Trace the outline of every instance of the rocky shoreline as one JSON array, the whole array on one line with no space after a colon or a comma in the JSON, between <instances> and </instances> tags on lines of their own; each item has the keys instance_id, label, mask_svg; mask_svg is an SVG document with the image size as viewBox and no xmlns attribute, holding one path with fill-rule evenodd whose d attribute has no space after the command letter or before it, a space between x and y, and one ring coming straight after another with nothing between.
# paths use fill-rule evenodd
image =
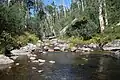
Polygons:
<instances>
[{"instance_id":1,"label":"rocky shoreline","mask_svg":"<svg viewBox=\"0 0 120 80\"><path fill-rule=\"evenodd\" d=\"M14 60L15 60L20 56L24 56L24 55L28 56L31 61L34 62L40 62L41 64L41 65L46 61L41 59L36 60L36 56L38 56L33 53L36 52L42 54L47 54L47 52L67 52L80 53L82 55L87 54L91 54L89 53L95 50L98 50L99 46L98 44L94 44L92 43L88 45L78 45L71 48L69 48L69 42L68 42L61 40L56 39L52 39L50 40L44 40L43 42L39 41L38 41L36 45L32 44L33 43L28 43L26 46L22 47L19 49L15 49L11 51L10 50L11 56L9 57L2 55L0 55L0 69L4 69L10 67L13 62L14 64ZM118 45L118 41L120 44L120 39L119 41L117 40L115 44L115 41L107 44L104 47L103 45L103 50L108 51L113 51L110 53L106 55L108 55L114 57L118 59L120 58L120 53L119 49L120 51L119 47L120 45ZM48 61L51 63L56 63L53 61ZM115 46L116 45L118 46ZM112 47L114 48L111 48Z\"/></svg>"}]
</instances>

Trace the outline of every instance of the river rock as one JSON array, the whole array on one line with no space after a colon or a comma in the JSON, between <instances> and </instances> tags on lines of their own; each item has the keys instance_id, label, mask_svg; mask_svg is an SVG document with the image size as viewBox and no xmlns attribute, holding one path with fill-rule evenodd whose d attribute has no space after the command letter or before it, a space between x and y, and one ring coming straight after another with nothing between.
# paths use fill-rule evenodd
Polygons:
<instances>
[{"instance_id":1,"label":"river rock","mask_svg":"<svg viewBox=\"0 0 120 80\"><path fill-rule=\"evenodd\" d=\"M12 49L11 54L16 56L23 55L30 55L31 52L27 52L23 50L21 50L15 49L17 50L13 50Z\"/></svg>"},{"instance_id":2,"label":"river rock","mask_svg":"<svg viewBox=\"0 0 120 80\"><path fill-rule=\"evenodd\" d=\"M60 51L60 48L58 47L54 47L54 51Z\"/></svg>"},{"instance_id":3,"label":"river rock","mask_svg":"<svg viewBox=\"0 0 120 80\"><path fill-rule=\"evenodd\" d=\"M113 50L120 50L120 40L112 40L114 41L110 42L103 46L103 50L110 50L108 51Z\"/></svg>"},{"instance_id":4,"label":"river rock","mask_svg":"<svg viewBox=\"0 0 120 80\"><path fill-rule=\"evenodd\" d=\"M40 66L44 64L45 63L39 63L38 65Z\"/></svg>"},{"instance_id":5,"label":"river rock","mask_svg":"<svg viewBox=\"0 0 120 80\"><path fill-rule=\"evenodd\" d=\"M17 66L20 64L18 63L14 64Z\"/></svg>"},{"instance_id":6,"label":"river rock","mask_svg":"<svg viewBox=\"0 0 120 80\"><path fill-rule=\"evenodd\" d=\"M54 64L56 62L54 61L50 61L48 62Z\"/></svg>"},{"instance_id":7,"label":"river rock","mask_svg":"<svg viewBox=\"0 0 120 80\"><path fill-rule=\"evenodd\" d=\"M25 46L20 48L20 50L24 50L25 51L30 52L36 49L37 47L37 46L31 43L29 43Z\"/></svg>"},{"instance_id":8,"label":"river rock","mask_svg":"<svg viewBox=\"0 0 120 80\"><path fill-rule=\"evenodd\" d=\"M99 45L97 44L92 43L87 46L94 49L97 49Z\"/></svg>"},{"instance_id":9,"label":"river rock","mask_svg":"<svg viewBox=\"0 0 120 80\"><path fill-rule=\"evenodd\" d=\"M31 61L34 63L38 63L40 61L36 60Z\"/></svg>"},{"instance_id":10,"label":"river rock","mask_svg":"<svg viewBox=\"0 0 120 80\"><path fill-rule=\"evenodd\" d=\"M45 61L46 60L40 59L38 59L39 62L44 63Z\"/></svg>"},{"instance_id":11,"label":"river rock","mask_svg":"<svg viewBox=\"0 0 120 80\"><path fill-rule=\"evenodd\" d=\"M77 47L72 47L71 50L71 52L75 52L77 49Z\"/></svg>"},{"instance_id":12,"label":"river rock","mask_svg":"<svg viewBox=\"0 0 120 80\"><path fill-rule=\"evenodd\" d=\"M87 52L94 51L90 48L84 48L86 47L79 48L81 47L77 48L85 52Z\"/></svg>"},{"instance_id":13,"label":"river rock","mask_svg":"<svg viewBox=\"0 0 120 80\"><path fill-rule=\"evenodd\" d=\"M33 57L30 57L30 60L35 60L37 58Z\"/></svg>"},{"instance_id":14,"label":"river rock","mask_svg":"<svg viewBox=\"0 0 120 80\"><path fill-rule=\"evenodd\" d=\"M43 50L44 49L46 51L50 50L49 49L49 47L48 46L44 46Z\"/></svg>"},{"instance_id":15,"label":"river rock","mask_svg":"<svg viewBox=\"0 0 120 80\"><path fill-rule=\"evenodd\" d=\"M82 52L80 49L76 49L75 52L77 53Z\"/></svg>"},{"instance_id":16,"label":"river rock","mask_svg":"<svg viewBox=\"0 0 120 80\"><path fill-rule=\"evenodd\" d=\"M49 48L48 52L49 51L50 52L54 52L54 49Z\"/></svg>"},{"instance_id":17,"label":"river rock","mask_svg":"<svg viewBox=\"0 0 120 80\"><path fill-rule=\"evenodd\" d=\"M43 46L41 45L43 44L41 40L38 40L38 42L36 44L37 47Z\"/></svg>"},{"instance_id":18,"label":"river rock","mask_svg":"<svg viewBox=\"0 0 120 80\"><path fill-rule=\"evenodd\" d=\"M13 62L14 64L14 61L10 59L10 58L3 55L0 55L0 69L4 69L9 67Z\"/></svg>"},{"instance_id":19,"label":"river rock","mask_svg":"<svg viewBox=\"0 0 120 80\"><path fill-rule=\"evenodd\" d=\"M10 58L14 60L15 60L19 57L17 56L11 56Z\"/></svg>"},{"instance_id":20,"label":"river rock","mask_svg":"<svg viewBox=\"0 0 120 80\"><path fill-rule=\"evenodd\" d=\"M42 73L44 71L42 70L38 70L39 73Z\"/></svg>"},{"instance_id":21,"label":"river rock","mask_svg":"<svg viewBox=\"0 0 120 80\"><path fill-rule=\"evenodd\" d=\"M36 67L32 67L33 70L38 69Z\"/></svg>"},{"instance_id":22,"label":"river rock","mask_svg":"<svg viewBox=\"0 0 120 80\"><path fill-rule=\"evenodd\" d=\"M45 51L42 52L43 56L44 55L48 53Z\"/></svg>"}]
</instances>

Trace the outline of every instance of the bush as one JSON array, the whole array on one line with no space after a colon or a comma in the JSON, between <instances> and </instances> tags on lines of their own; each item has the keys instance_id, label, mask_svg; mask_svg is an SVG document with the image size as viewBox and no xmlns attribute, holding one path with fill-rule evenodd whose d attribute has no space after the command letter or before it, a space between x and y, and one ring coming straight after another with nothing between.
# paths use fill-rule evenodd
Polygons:
<instances>
[{"instance_id":1,"label":"bush","mask_svg":"<svg viewBox=\"0 0 120 80\"><path fill-rule=\"evenodd\" d=\"M19 44L22 45L22 46L28 44L26 43L31 43L35 44L39 39L35 34L31 34L31 33L26 32L22 35L18 36L18 39L16 36L17 40L16 41L18 46Z\"/></svg>"}]
</instances>

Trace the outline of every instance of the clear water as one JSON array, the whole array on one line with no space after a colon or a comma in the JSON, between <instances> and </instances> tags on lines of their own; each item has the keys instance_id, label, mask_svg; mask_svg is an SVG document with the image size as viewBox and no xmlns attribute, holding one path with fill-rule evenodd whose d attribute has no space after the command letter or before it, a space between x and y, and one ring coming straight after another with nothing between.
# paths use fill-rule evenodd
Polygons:
<instances>
[{"instance_id":1,"label":"clear water","mask_svg":"<svg viewBox=\"0 0 120 80\"><path fill-rule=\"evenodd\" d=\"M25 56L21 56L18 60L17 58L16 63L18 62L21 64L17 66L14 63L11 69L7 69L0 71L0 80L120 80L120 60L118 60L109 56L104 56L100 54L93 54L81 56L81 55L73 53L67 53L57 52L55 53L49 53L45 55L41 55L38 53L37 52L38 57L36 58L41 58L46 60L45 64L43 65L42 66L37 63L33 63ZM49 63L50 60L53 60L57 62L54 64ZM43 70L43 72L41 73L38 72L38 70ZM36 67L36 69L32 69L32 67Z\"/></svg>"}]
</instances>

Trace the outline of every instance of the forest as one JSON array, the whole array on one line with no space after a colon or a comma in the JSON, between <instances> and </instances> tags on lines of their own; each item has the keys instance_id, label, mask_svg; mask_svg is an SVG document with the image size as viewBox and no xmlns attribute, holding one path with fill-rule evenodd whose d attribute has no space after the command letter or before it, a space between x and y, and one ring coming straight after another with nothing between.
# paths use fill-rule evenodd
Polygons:
<instances>
[{"instance_id":1,"label":"forest","mask_svg":"<svg viewBox=\"0 0 120 80\"><path fill-rule=\"evenodd\" d=\"M116 39L120 39L120 0L70 0L72 1L66 0L68 1L70 6L66 7L64 3L65 0L61 0L61 4L60 5L56 5L56 0L52 0L52 3L47 5L44 4L43 0L0 0L0 53L4 53L6 49L12 50L14 48L18 48L25 45L30 42L35 43L39 40L43 41L42 40L50 37L61 38L59 39L69 40L75 44L81 44L98 43L103 44Z\"/></svg>"},{"instance_id":2,"label":"forest","mask_svg":"<svg viewBox=\"0 0 120 80\"><path fill-rule=\"evenodd\" d=\"M0 80L120 80L120 0L0 0Z\"/></svg>"}]
</instances>

